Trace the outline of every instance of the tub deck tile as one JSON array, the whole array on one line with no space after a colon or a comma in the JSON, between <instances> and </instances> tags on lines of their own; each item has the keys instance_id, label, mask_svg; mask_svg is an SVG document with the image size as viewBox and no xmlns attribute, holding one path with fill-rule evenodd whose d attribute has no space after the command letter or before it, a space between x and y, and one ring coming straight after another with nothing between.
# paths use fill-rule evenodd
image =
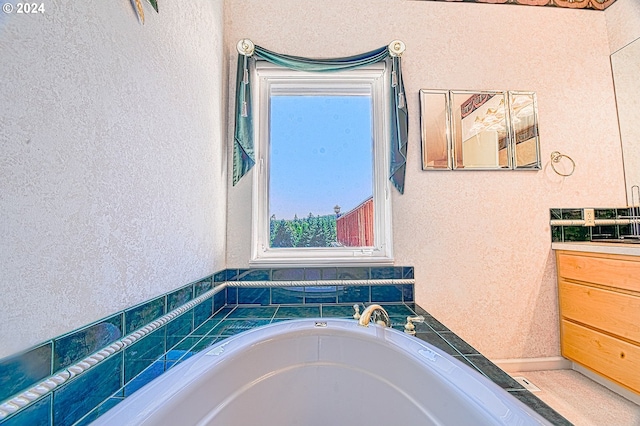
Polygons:
<instances>
[{"instance_id":1,"label":"tub deck tile","mask_svg":"<svg viewBox=\"0 0 640 426\"><path fill-rule=\"evenodd\" d=\"M456 334L452 332L439 332L440 336L452 346L459 352L463 355L479 355L479 352Z\"/></svg>"},{"instance_id":2,"label":"tub deck tile","mask_svg":"<svg viewBox=\"0 0 640 426\"><path fill-rule=\"evenodd\" d=\"M269 324L271 320L265 319L228 319L224 320L217 326L212 330L211 335L215 334L217 336L230 336L258 327Z\"/></svg>"},{"instance_id":3,"label":"tub deck tile","mask_svg":"<svg viewBox=\"0 0 640 426\"><path fill-rule=\"evenodd\" d=\"M238 301L242 302L252 289L236 298L229 298L228 292L224 293L227 298L227 305L205 320L200 327L183 336L166 336L167 352L160 355L155 361L147 360L147 365L152 365L135 377L133 381L126 382L119 395L128 395L148 381L206 348L227 338L247 330L273 323L292 319L321 317L352 319L354 312L353 303L371 303L371 286L338 286L337 296L344 304L334 302L310 305L302 303L284 305L268 303L262 289L258 289L262 296L257 300L252 300L252 305L236 305ZM389 313L393 328L403 331L407 316L420 315L425 317L425 323L413 323L416 327L416 336L442 350L487 377L553 423L560 425L571 425L565 419L534 395L527 391L507 374L418 305L412 302L405 303L386 303L382 305ZM79 424L88 424L122 399L109 397L105 402L81 420ZM177 322L175 327L181 335L187 332L186 327L179 327ZM324 270L316 269L306 269L304 273L312 271L324 276ZM412 269L403 273L412 274Z\"/></svg>"},{"instance_id":4,"label":"tub deck tile","mask_svg":"<svg viewBox=\"0 0 640 426\"><path fill-rule=\"evenodd\" d=\"M524 390L523 386L516 381L510 376L482 355L466 355L464 356L486 376L505 390Z\"/></svg>"},{"instance_id":5,"label":"tub deck tile","mask_svg":"<svg viewBox=\"0 0 640 426\"><path fill-rule=\"evenodd\" d=\"M304 318L313 318L320 317L320 306L302 306L298 307L294 306L280 306L277 310L275 314L274 319L287 318L291 319Z\"/></svg>"},{"instance_id":6,"label":"tub deck tile","mask_svg":"<svg viewBox=\"0 0 640 426\"><path fill-rule=\"evenodd\" d=\"M269 319L273 318L275 313L278 308L270 306L268 307L258 306L260 307L248 307L238 306L228 315L226 319L239 319L250 318Z\"/></svg>"},{"instance_id":7,"label":"tub deck tile","mask_svg":"<svg viewBox=\"0 0 640 426\"><path fill-rule=\"evenodd\" d=\"M127 384L124 388L124 396L126 397L131 395L131 394L145 385L155 378L160 376L165 370L165 365L164 361L156 361L144 370L137 376L127 383Z\"/></svg>"},{"instance_id":8,"label":"tub deck tile","mask_svg":"<svg viewBox=\"0 0 640 426\"><path fill-rule=\"evenodd\" d=\"M339 305L331 304L325 305L324 303L321 307L321 311L322 317L331 318L352 318L355 311L352 304L344 305Z\"/></svg>"},{"instance_id":9,"label":"tub deck tile","mask_svg":"<svg viewBox=\"0 0 640 426\"><path fill-rule=\"evenodd\" d=\"M454 358L459 361L465 364L470 367L474 370L480 374L482 374L482 373L479 369L463 356L458 354L459 355L453 355Z\"/></svg>"},{"instance_id":10,"label":"tub deck tile","mask_svg":"<svg viewBox=\"0 0 640 426\"><path fill-rule=\"evenodd\" d=\"M573 426L570 422L541 400L527 390L518 390L516 391L509 391L509 393L536 411L556 426Z\"/></svg>"},{"instance_id":11,"label":"tub deck tile","mask_svg":"<svg viewBox=\"0 0 640 426\"><path fill-rule=\"evenodd\" d=\"M99 417L115 406L120 402L125 399L121 397L111 397L98 406L78 422L73 425L76 426L86 426L90 424L94 421Z\"/></svg>"},{"instance_id":12,"label":"tub deck tile","mask_svg":"<svg viewBox=\"0 0 640 426\"><path fill-rule=\"evenodd\" d=\"M203 337L209 334L222 320L220 319L210 319L208 320L207 320L195 330L191 333L190 332L189 336L199 336Z\"/></svg>"},{"instance_id":13,"label":"tub deck tile","mask_svg":"<svg viewBox=\"0 0 640 426\"><path fill-rule=\"evenodd\" d=\"M224 319L234 308L234 306L228 306L230 307L225 307L216 312L211 318L214 319Z\"/></svg>"},{"instance_id":14,"label":"tub deck tile","mask_svg":"<svg viewBox=\"0 0 640 426\"><path fill-rule=\"evenodd\" d=\"M450 355L460 355L458 351L444 340L441 336L434 332L417 332L415 336L420 339L440 349L446 353Z\"/></svg>"},{"instance_id":15,"label":"tub deck tile","mask_svg":"<svg viewBox=\"0 0 640 426\"><path fill-rule=\"evenodd\" d=\"M196 353L212 345L217 342L220 338L217 336L213 336L209 335L204 337L196 343L196 344L191 350L191 352Z\"/></svg>"},{"instance_id":16,"label":"tub deck tile","mask_svg":"<svg viewBox=\"0 0 640 426\"><path fill-rule=\"evenodd\" d=\"M402 317L406 320L406 316L416 316L415 312L404 304L382 304L381 306L385 309L390 317Z\"/></svg>"}]
</instances>

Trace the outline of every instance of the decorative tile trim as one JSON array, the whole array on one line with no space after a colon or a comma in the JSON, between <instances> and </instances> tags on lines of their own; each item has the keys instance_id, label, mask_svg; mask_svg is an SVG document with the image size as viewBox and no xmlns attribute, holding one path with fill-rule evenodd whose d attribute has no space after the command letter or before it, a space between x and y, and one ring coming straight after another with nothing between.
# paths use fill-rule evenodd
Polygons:
<instances>
[{"instance_id":1,"label":"decorative tile trim","mask_svg":"<svg viewBox=\"0 0 640 426\"><path fill-rule=\"evenodd\" d=\"M556 7L563 8L597 10L603 10L615 2L617 0L590 0L586 1L566 0L547 0L542 2L533 0L499 0L495 1L481 0L469 0L467 1L478 3L495 3L544 7ZM459 1L457 0L430 0L433 1Z\"/></svg>"},{"instance_id":2,"label":"decorative tile trim","mask_svg":"<svg viewBox=\"0 0 640 426\"><path fill-rule=\"evenodd\" d=\"M331 286L343 286L366 285L376 286L381 285L396 285L415 284L415 279L380 279L378 280L316 280L294 281L237 281L225 282L226 286L231 288L260 287L286 287Z\"/></svg>"},{"instance_id":3,"label":"decorative tile trim","mask_svg":"<svg viewBox=\"0 0 640 426\"><path fill-rule=\"evenodd\" d=\"M626 225L638 223L640 219L595 219L594 222L595 226L603 226L622 225ZM585 226L585 220L571 219L554 219L550 221L550 225L555 226Z\"/></svg>"},{"instance_id":4,"label":"decorative tile trim","mask_svg":"<svg viewBox=\"0 0 640 426\"><path fill-rule=\"evenodd\" d=\"M190 309L212 297L226 288L226 282L190 301L141 328L137 330L77 363L60 371L29 389L0 404L0 421L11 415L15 414L41 399L55 389L73 378L82 374L94 366L131 345Z\"/></svg>"}]
</instances>

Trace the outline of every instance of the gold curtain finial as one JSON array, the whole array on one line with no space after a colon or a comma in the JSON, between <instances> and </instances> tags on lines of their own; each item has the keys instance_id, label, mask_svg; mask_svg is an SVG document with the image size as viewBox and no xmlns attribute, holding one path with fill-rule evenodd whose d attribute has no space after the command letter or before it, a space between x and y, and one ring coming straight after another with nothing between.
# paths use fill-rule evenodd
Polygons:
<instances>
[{"instance_id":1,"label":"gold curtain finial","mask_svg":"<svg viewBox=\"0 0 640 426\"><path fill-rule=\"evenodd\" d=\"M142 24L144 24L145 18L144 14L144 10L142 4L140 0L134 0L135 4L135 8L139 18Z\"/></svg>"},{"instance_id":2,"label":"gold curtain finial","mask_svg":"<svg viewBox=\"0 0 640 426\"><path fill-rule=\"evenodd\" d=\"M251 40L247 39L241 39L237 44L237 49L239 53L240 54L246 56L252 56L254 52L255 48L254 44Z\"/></svg>"},{"instance_id":3,"label":"gold curtain finial","mask_svg":"<svg viewBox=\"0 0 640 426\"><path fill-rule=\"evenodd\" d=\"M388 45L388 49L391 56L398 57L402 55L406 48L406 47L405 43L400 40L394 40Z\"/></svg>"}]
</instances>

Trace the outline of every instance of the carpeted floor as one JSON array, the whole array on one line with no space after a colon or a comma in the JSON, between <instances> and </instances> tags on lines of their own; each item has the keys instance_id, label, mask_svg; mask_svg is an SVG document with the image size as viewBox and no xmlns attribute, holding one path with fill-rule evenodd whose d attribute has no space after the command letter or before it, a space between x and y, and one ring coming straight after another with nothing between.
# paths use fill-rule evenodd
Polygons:
<instances>
[{"instance_id":1,"label":"carpeted floor","mask_svg":"<svg viewBox=\"0 0 640 426\"><path fill-rule=\"evenodd\" d=\"M640 426L640 406L635 404L593 381L576 371L570 370L554 370L550 371L534 371L518 373L510 373L513 377L522 376L542 390L534 394L553 408L576 426Z\"/></svg>"}]
</instances>

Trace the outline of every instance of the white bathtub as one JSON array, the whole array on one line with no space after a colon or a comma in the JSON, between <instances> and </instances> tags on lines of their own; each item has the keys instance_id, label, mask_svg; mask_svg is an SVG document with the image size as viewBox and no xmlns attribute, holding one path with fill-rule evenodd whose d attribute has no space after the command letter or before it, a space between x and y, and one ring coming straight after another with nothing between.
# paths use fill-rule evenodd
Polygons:
<instances>
[{"instance_id":1,"label":"white bathtub","mask_svg":"<svg viewBox=\"0 0 640 426\"><path fill-rule=\"evenodd\" d=\"M395 330L374 325L363 327L353 320L327 319L305 319L277 323L248 331L226 340L194 356L156 379L99 418L93 425L165 425L172 426L205 425L241 426L256 425L300 426L355 425L373 424L386 426L409 425L550 425L547 421L485 377L441 351L416 338Z\"/></svg>"}]
</instances>

